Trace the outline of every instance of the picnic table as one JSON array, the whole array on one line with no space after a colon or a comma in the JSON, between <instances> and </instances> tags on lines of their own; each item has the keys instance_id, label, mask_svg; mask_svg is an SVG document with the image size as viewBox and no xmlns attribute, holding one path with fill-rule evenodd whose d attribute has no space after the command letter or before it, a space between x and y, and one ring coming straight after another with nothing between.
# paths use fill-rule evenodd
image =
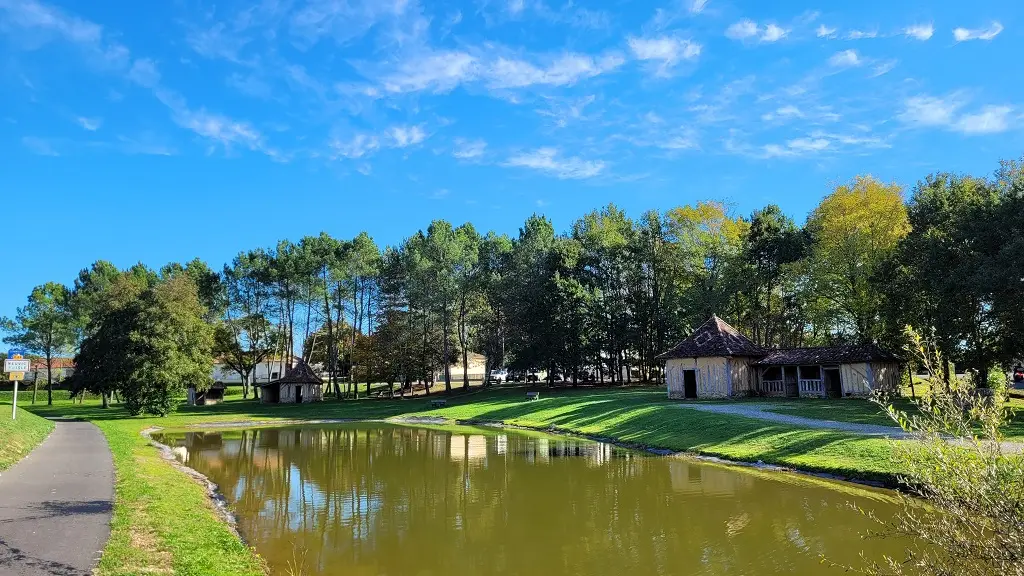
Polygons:
<instances>
[{"instance_id":1,"label":"picnic table","mask_svg":"<svg viewBox=\"0 0 1024 576\"><path fill-rule=\"evenodd\" d=\"M446 399L434 399L430 401L430 406L435 408L438 407L444 407L448 404Z\"/></svg>"},{"instance_id":2,"label":"picnic table","mask_svg":"<svg viewBox=\"0 0 1024 576\"><path fill-rule=\"evenodd\" d=\"M534 391L530 391L526 392L526 398L528 401L537 400L540 398L540 392Z\"/></svg>"}]
</instances>

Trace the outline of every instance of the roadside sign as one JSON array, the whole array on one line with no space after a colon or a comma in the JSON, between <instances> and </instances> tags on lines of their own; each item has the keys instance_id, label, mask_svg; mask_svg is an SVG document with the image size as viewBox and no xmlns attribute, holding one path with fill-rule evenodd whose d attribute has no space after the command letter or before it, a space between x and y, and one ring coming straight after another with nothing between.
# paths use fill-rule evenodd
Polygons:
<instances>
[{"instance_id":1,"label":"roadside sign","mask_svg":"<svg viewBox=\"0 0 1024 576\"><path fill-rule=\"evenodd\" d=\"M5 359L4 366L4 371L9 373L9 379L14 381L12 403L12 420L16 420L17 408L18 382L24 380L24 373L30 369L30 360L23 359L24 349L12 349L8 351L8 359Z\"/></svg>"},{"instance_id":2,"label":"roadside sign","mask_svg":"<svg viewBox=\"0 0 1024 576\"><path fill-rule=\"evenodd\" d=\"M31 369L30 360L26 359L6 359L4 362L4 372L26 372Z\"/></svg>"}]
</instances>

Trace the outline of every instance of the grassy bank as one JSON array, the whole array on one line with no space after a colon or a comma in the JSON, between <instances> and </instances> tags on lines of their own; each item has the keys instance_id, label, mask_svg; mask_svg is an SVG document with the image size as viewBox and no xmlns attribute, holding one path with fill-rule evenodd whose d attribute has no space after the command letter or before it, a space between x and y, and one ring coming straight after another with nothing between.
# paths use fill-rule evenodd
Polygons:
<instances>
[{"instance_id":1,"label":"grassy bank","mask_svg":"<svg viewBox=\"0 0 1024 576\"><path fill-rule=\"evenodd\" d=\"M690 410L666 399L662 388L649 388L549 391L542 388L540 401L525 402L523 388L493 390L449 398L447 407L431 408L428 399L336 401L302 405L263 405L235 398L211 407L183 407L179 413L163 418L131 418L117 406L104 410L93 400L80 405L62 401L49 408L40 404L32 409L40 415L78 416L95 422L107 437L114 455L117 479L113 532L100 564L99 574L132 574L152 571L179 574L259 574L262 569L259 560L237 540L215 514L202 488L162 459L158 453L139 433L150 426L173 428L206 423L267 422L308 419L381 419L393 417L430 417L469 421L484 421L597 436L647 446L753 462L758 461L850 477L888 481L897 473L891 460L891 449L888 441L822 430L808 430L757 420Z\"/></svg>"},{"instance_id":2,"label":"grassy bank","mask_svg":"<svg viewBox=\"0 0 1024 576\"><path fill-rule=\"evenodd\" d=\"M16 419L12 420L10 403L0 403L0 472L9 468L20 460L47 437L54 428L54 424L49 421L19 407Z\"/></svg>"}]
</instances>

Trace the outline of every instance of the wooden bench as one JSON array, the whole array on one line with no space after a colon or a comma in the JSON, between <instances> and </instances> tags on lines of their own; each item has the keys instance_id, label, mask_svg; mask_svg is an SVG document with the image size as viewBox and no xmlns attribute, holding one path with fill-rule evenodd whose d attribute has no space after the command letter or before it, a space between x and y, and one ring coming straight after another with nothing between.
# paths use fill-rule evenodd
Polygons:
<instances>
[{"instance_id":1,"label":"wooden bench","mask_svg":"<svg viewBox=\"0 0 1024 576\"><path fill-rule=\"evenodd\" d=\"M448 404L446 399L435 399L430 401L430 406L433 407L444 407Z\"/></svg>"},{"instance_id":2,"label":"wooden bench","mask_svg":"<svg viewBox=\"0 0 1024 576\"><path fill-rule=\"evenodd\" d=\"M537 400L540 398L540 392L534 391L530 391L526 392L526 400L530 401Z\"/></svg>"}]
</instances>

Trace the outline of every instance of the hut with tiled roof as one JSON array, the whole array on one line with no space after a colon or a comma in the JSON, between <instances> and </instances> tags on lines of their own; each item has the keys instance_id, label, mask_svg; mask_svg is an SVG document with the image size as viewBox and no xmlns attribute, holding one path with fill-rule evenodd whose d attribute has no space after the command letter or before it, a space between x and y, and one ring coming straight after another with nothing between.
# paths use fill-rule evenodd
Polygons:
<instances>
[{"instance_id":1,"label":"hut with tiled roof","mask_svg":"<svg viewBox=\"0 0 1024 576\"><path fill-rule=\"evenodd\" d=\"M284 376L280 378L261 385L261 403L304 403L321 401L323 397L323 381L306 362L298 358L295 366L287 370Z\"/></svg>"},{"instance_id":2,"label":"hut with tiled roof","mask_svg":"<svg viewBox=\"0 0 1024 576\"><path fill-rule=\"evenodd\" d=\"M657 358L665 362L665 376L669 398L720 398L757 395L774 396L814 396L821 397L866 396L879 387L898 387L902 362L898 356L872 345L852 345L787 349L767 349L760 347L723 320L714 315L687 338Z\"/></svg>"}]
</instances>

